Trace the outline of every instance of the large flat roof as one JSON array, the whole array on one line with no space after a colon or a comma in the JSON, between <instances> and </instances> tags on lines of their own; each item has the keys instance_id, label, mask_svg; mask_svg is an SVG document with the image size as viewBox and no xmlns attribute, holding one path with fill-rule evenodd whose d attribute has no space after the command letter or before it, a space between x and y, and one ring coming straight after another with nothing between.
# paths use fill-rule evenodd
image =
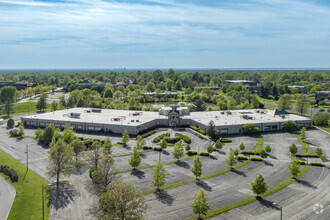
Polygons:
<instances>
[{"instance_id":1,"label":"large flat roof","mask_svg":"<svg viewBox=\"0 0 330 220\"><path fill-rule=\"evenodd\" d=\"M181 117L184 119L191 119L206 125L212 120L216 126L235 125L241 125L251 123L257 124L262 123L269 123L282 122L290 120L294 121L307 120L311 119L293 114L279 115L273 115L273 110L257 109L245 109L243 110L239 110L217 111L207 111L202 113L200 112L192 112L188 115Z\"/></svg>"},{"instance_id":2,"label":"large flat roof","mask_svg":"<svg viewBox=\"0 0 330 220\"><path fill-rule=\"evenodd\" d=\"M89 108L71 108L73 109L62 110L51 112L44 113L31 116L25 116L21 118L27 119L31 118L32 119L55 120L59 121L74 122L78 122L97 123L106 124L129 125L135 126L157 119L167 119L167 117L161 115L160 116L158 112L140 111L118 110L102 109L101 112L94 112ZM70 113L80 114L80 118L70 117ZM132 114L134 113L138 114L135 116ZM117 117L118 121L115 120Z\"/></svg>"}]
</instances>

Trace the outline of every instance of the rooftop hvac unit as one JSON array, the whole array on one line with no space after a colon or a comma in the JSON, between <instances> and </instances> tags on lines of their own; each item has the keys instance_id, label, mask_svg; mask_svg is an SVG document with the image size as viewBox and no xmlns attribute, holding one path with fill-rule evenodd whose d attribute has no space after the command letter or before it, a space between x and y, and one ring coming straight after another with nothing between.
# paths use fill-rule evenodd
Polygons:
<instances>
[{"instance_id":1,"label":"rooftop hvac unit","mask_svg":"<svg viewBox=\"0 0 330 220\"><path fill-rule=\"evenodd\" d=\"M92 112L97 113L101 113L102 111L102 109L92 109Z\"/></svg>"},{"instance_id":2,"label":"rooftop hvac unit","mask_svg":"<svg viewBox=\"0 0 330 220\"><path fill-rule=\"evenodd\" d=\"M80 118L80 113L75 113L71 112L70 115L71 118Z\"/></svg>"}]
</instances>

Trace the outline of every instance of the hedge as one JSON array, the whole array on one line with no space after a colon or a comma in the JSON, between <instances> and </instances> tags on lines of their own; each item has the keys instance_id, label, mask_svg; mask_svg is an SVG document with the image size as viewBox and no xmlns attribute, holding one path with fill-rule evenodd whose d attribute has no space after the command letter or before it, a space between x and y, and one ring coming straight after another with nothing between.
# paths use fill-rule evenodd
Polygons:
<instances>
[{"instance_id":1,"label":"hedge","mask_svg":"<svg viewBox=\"0 0 330 220\"><path fill-rule=\"evenodd\" d=\"M205 131L194 126L190 126L190 128L204 135L207 133Z\"/></svg>"},{"instance_id":2,"label":"hedge","mask_svg":"<svg viewBox=\"0 0 330 220\"><path fill-rule=\"evenodd\" d=\"M306 154L296 154L296 157L303 157L314 158L318 158L318 156L314 154L308 154L310 155Z\"/></svg>"},{"instance_id":3,"label":"hedge","mask_svg":"<svg viewBox=\"0 0 330 220\"><path fill-rule=\"evenodd\" d=\"M146 150L153 149L151 146L144 146L143 149Z\"/></svg>"},{"instance_id":4,"label":"hedge","mask_svg":"<svg viewBox=\"0 0 330 220\"><path fill-rule=\"evenodd\" d=\"M169 137L170 135L170 133L164 133L164 134L157 136L159 137L154 138L153 142L156 143L157 143L161 140L166 137Z\"/></svg>"},{"instance_id":5,"label":"hedge","mask_svg":"<svg viewBox=\"0 0 330 220\"><path fill-rule=\"evenodd\" d=\"M143 138L145 138L151 136L151 135L156 133L156 131L154 130L152 131L147 133L143 135L140 136Z\"/></svg>"},{"instance_id":6,"label":"hedge","mask_svg":"<svg viewBox=\"0 0 330 220\"><path fill-rule=\"evenodd\" d=\"M195 151L188 151L188 153L186 154L191 155L197 155L197 152Z\"/></svg>"},{"instance_id":7,"label":"hedge","mask_svg":"<svg viewBox=\"0 0 330 220\"><path fill-rule=\"evenodd\" d=\"M248 160L248 158L244 156L238 156L238 158L236 159L241 160Z\"/></svg>"},{"instance_id":8,"label":"hedge","mask_svg":"<svg viewBox=\"0 0 330 220\"><path fill-rule=\"evenodd\" d=\"M200 130L198 128L194 126L190 126L190 128L196 131Z\"/></svg>"},{"instance_id":9,"label":"hedge","mask_svg":"<svg viewBox=\"0 0 330 220\"><path fill-rule=\"evenodd\" d=\"M174 138L169 137L165 137L164 140L168 143L172 143L172 144L176 143L182 139L178 137L172 137Z\"/></svg>"},{"instance_id":10,"label":"hedge","mask_svg":"<svg viewBox=\"0 0 330 220\"><path fill-rule=\"evenodd\" d=\"M204 135L207 133L203 130L199 129L198 132Z\"/></svg>"},{"instance_id":11,"label":"hedge","mask_svg":"<svg viewBox=\"0 0 330 220\"><path fill-rule=\"evenodd\" d=\"M185 142L188 144L192 143L191 142L191 139L185 135L179 133L175 133L175 136L180 138Z\"/></svg>"},{"instance_id":12,"label":"hedge","mask_svg":"<svg viewBox=\"0 0 330 220\"><path fill-rule=\"evenodd\" d=\"M319 162L311 162L310 164L314 166L323 166L323 164Z\"/></svg>"},{"instance_id":13,"label":"hedge","mask_svg":"<svg viewBox=\"0 0 330 220\"><path fill-rule=\"evenodd\" d=\"M220 141L223 142L232 142L232 140L228 138L221 138Z\"/></svg>"},{"instance_id":14,"label":"hedge","mask_svg":"<svg viewBox=\"0 0 330 220\"><path fill-rule=\"evenodd\" d=\"M200 155L203 156L209 156L209 153L207 152L200 152Z\"/></svg>"},{"instance_id":15,"label":"hedge","mask_svg":"<svg viewBox=\"0 0 330 220\"><path fill-rule=\"evenodd\" d=\"M252 151L243 151L240 153L250 155L259 155L259 153L256 153Z\"/></svg>"},{"instance_id":16,"label":"hedge","mask_svg":"<svg viewBox=\"0 0 330 220\"><path fill-rule=\"evenodd\" d=\"M162 151L162 148L160 147L154 147L154 150L157 151Z\"/></svg>"},{"instance_id":17,"label":"hedge","mask_svg":"<svg viewBox=\"0 0 330 220\"><path fill-rule=\"evenodd\" d=\"M12 182L18 182L18 178L19 178L17 173L13 168L12 170L9 166L5 165L1 165L0 168L0 172L8 176Z\"/></svg>"},{"instance_id":18,"label":"hedge","mask_svg":"<svg viewBox=\"0 0 330 220\"><path fill-rule=\"evenodd\" d=\"M306 165L305 161L299 161L297 162L301 165Z\"/></svg>"},{"instance_id":19,"label":"hedge","mask_svg":"<svg viewBox=\"0 0 330 220\"><path fill-rule=\"evenodd\" d=\"M262 159L260 158L253 157L252 156L251 161L262 161Z\"/></svg>"}]
</instances>

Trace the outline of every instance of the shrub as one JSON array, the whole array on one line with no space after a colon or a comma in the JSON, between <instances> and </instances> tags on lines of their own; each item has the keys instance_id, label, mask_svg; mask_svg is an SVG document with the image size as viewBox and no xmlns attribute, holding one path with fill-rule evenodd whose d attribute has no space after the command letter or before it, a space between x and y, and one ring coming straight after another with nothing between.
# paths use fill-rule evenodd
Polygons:
<instances>
[{"instance_id":1,"label":"shrub","mask_svg":"<svg viewBox=\"0 0 330 220\"><path fill-rule=\"evenodd\" d=\"M90 148L93 143L93 141L91 139L85 138L83 142L84 142L84 145L88 148Z\"/></svg>"},{"instance_id":2,"label":"shrub","mask_svg":"<svg viewBox=\"0 0 330 220\"><path fill-rule=\"evenodd\" d=\"M185 143L190 144L191 143L191 139L185 135L179 133L175 133L175 136L181 138Z\"/></svg>"},{"instance_id":3,"label":"shrub","mask_svg":"<svg viewBox=\"0 0 330 220\"><path fill-rule=\"evenodd\" d=\"M304 157L313 158L317 158L318 156L314 154L309 155L307 154L296 154L297 157Z\"/></svg>"},{"instance_id":4,"label":"shrub","mask_svg":"<svg viewBox=\"0 0 330 220\"><path fill-rule=\"evenodd\" d=\"M212 145L208 145L207 147L207 151L210 155L215 149Z\"/></svg>"},{"instance_id":5,"label":"shrub","mask_svg":"<svg viewBox=\"0 0 330 220\"><path fill-rule=\"evenodd\" d=\"M330 115L327 113L317 113L312 116L313 122L314 124L320 126L329 124L328 123L328 119L329 121Z\"/></svg>"},{"instance_id":6,"label":"shrub","mask_svg":"<svg viewBox=\"0 0 330 220\"><path fill-rule=\"evenodd\" d=\"M249 124L247 124L243 125L243 129L244 133L248 134L249 135L253 135L258 133L260 131L256 128L255 124L251 123Z\"/></svg>"},{"instance_id":7,"label":"shrub","mask_svg":"<svg viewBox=\"0 0 330 220\"><path fill-rule=\"evenodd\" d=\"M262 159L261 158L251 157L251 161L262 161Z\"/></svg>"},{"instance_id":8,"label":"shrub","mask_svg":"<svg viewBox=\"0 0 330 220\"><path fill-rule=\"evenodd\" d=\"M228 138L221 138L220 141L223 142L232 142L232 140Z\"/></svg>"},{"instance_id":9,"label":"shrub","mask_svg":"<svg viewBox=\"0 0 330 220\"><path fill-rule=\"evenodd\" d=\"M164 133L164 134L157 136L159 137L154 138L153 142L155 143L159 143L158 142L166 137L169 137L171 135L168 133Z\"/></svg>"},{"instance_id":10,"label":"shrub","mask_svg":"<svg viewBox=\"0 0 330 220\"><path fill-rule=\"evenodd\" d=\"M82 141L84 141L85 137L76 137Z\"/></svg>"},{"instance_id":11,"label":"shrub","mask_svg":"<svg viewBox=\"0 0 330 220\"><path fill-rule=\"evenodd\" d=\"M164 140L168 143L174 143L172 144L176 143L182 139L178 137L169 138L171 137L165 137Z\"/></svg>"},{"instance_id":12,"label":"shrub","mask_svg":"<svg viewBox=\"0 0 330 220\"><path fill-rule=\"evenodd\" d=\"M188 151L188 155L197 155L197 152L195 151Z\"/></svg>"},{"instance_id":13,"label":"shrub","mask_svg":"<svg viewBox=\"0 0 330 220\"><path fill-rule=\"evenodd\" d=\"M301 165L306 165L305 161L299 161L297 162Z\"/></svg>"},{"instance_id":14,"label":"shrub","mask_svg":"<svg viewBox=\"0 0 330 220\"><path fill-rule=\"evenodd\" d=\"M157 151L162 151L162 148L160 147L154 147L154 150Z\"/></svg>"},{"instance_id":15,"label":"shrub","mask_svg":"<svg viewBox=\"0 0 330 220\"><path fill-rule=\"evenodd\" d=\"M92 166L94 167L90 167L89 171L89 175L92 180L92 174L96 169L96 167Z\"/></svg>"},{"instance_id":16,"label":"shrub","mask_svg":"<svg viewBox=\"0 0 330 220\"><path fill-rule=\"evenodd\" d=\"M1 165L0 168L0 172L8 176L12 182L17 182L19 178L17 173L13 168L12 170L9 166L5 165Z\"/></svg>"},{"instance_id":17,"label":"shrub","mask_svg":"<svg viewBox=\"0 0 330 220\"><path fill-rule=\"evenodd\" d=\"M238 156L238 158L236 159L241 160L248 160L248 158L244 156Z\"/></svg>"},{"instance_id":18,"label":"shrub","mask_svg":"<svg viewBox=\"0 0 330 220\"><path fill-rule=\"evenodd\" d=\"M152 147L150 146L144 146L143 149L146 150L152 149Z\"/></svg>"},{"instance_id":19,"label":"shrub","mask_svg":"<svg viewBox=\"0 0 330 220\"><path fill-rule=\"evenodd\" d=\"M323 164L319 162L311 162L310 164L314 166L323 166Z\"/></svg>"},{"instance_id":20,"label":"shrub","mask_svg":"<svg viewBox=\"0 0 330 220\"><path fill-rule=\"evenodd\" d=\"M145 138L151 136L151 135L156 133L156 131L154 130L152 131L147 133L143 135L140 136L143 138Z\"/></svg>"},{"instance_id":21,"label":"shrub","mask_svg":"<svg viewBox=\"0 0 330 220\"><path fill-rule=\"evenodd\" d=\"M19 129L12 129L12 131L11 129L9 133L11 137L17 137L21 136L21 133Z\"/></svg>"},{"instance_id":22,"label":"shrub","mask_svg":"<svg viewBox=\"0 0 330 220\"><path fill-rule=\"evenodd\" d=\"M10 118L9 118L7 122L7 126L10 128L13 128L15 125L15 123L14 119Z\"/></svg>"},{"instance_id":23,"label":"shrub","mask_svg":"<svg viewBox=\"0 0 330 220\"><path fill-rule=\"evenodd\" d=\"M198 132L204 135L207 133L203 130L199 129Z\"/></svg>"},{"instance_id":24,"label":"shrub","mask_svg":"<svg viewBox=\"0 0 330 220\"><path fill-rule=\"evenodd\" d=\"M185 149L188 153L189 152L191 148L189 144L188 143L185 147Z\"/></svg>"},{"instance_id":25,"label":"shrub","mask_svg":"<svg viewBox=\"0 0 330 220\"><path fill-rule=\"evenodd\" d=\"M250 155L259 155L258 151L257 153L256 153L252 151L243 151L240 153Z\"/></svg>"},{"instance_id":26,"label":"shrub","mask_svg":"<svg viewBox=\"0 0 330 220\"><path fill-rule=\"evenodd\" d=\"M209 153L207 152L200 152L200 155L203 156L209 156Z\"/></svg>"}]
</instances>

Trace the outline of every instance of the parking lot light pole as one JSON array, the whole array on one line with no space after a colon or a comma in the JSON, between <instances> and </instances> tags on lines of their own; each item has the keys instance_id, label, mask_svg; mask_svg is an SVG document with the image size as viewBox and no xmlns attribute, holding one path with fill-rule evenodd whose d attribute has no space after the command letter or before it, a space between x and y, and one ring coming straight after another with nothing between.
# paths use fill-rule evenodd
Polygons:
<instances>
[{"instance_id":1,"label":"parking lot light pole","mask_svg":"<svg viewBox=\"0 0 330 220\"><path fill-rule=\"evenodd\" d=\"M282 206L281 206L278 204L274 202L273 205L280 208L280 220L282 220Z\"/></svg>"},{"instance_id":2,"label":"parking lot light pole","mask_svg":"<svg viewBox=\"0 0 330 220\"><path fill-rule=\"evenodd\" d=\"M28 144L26 144L26 162L27 172L28 170Z\"/></svg>"}]
</instances>

